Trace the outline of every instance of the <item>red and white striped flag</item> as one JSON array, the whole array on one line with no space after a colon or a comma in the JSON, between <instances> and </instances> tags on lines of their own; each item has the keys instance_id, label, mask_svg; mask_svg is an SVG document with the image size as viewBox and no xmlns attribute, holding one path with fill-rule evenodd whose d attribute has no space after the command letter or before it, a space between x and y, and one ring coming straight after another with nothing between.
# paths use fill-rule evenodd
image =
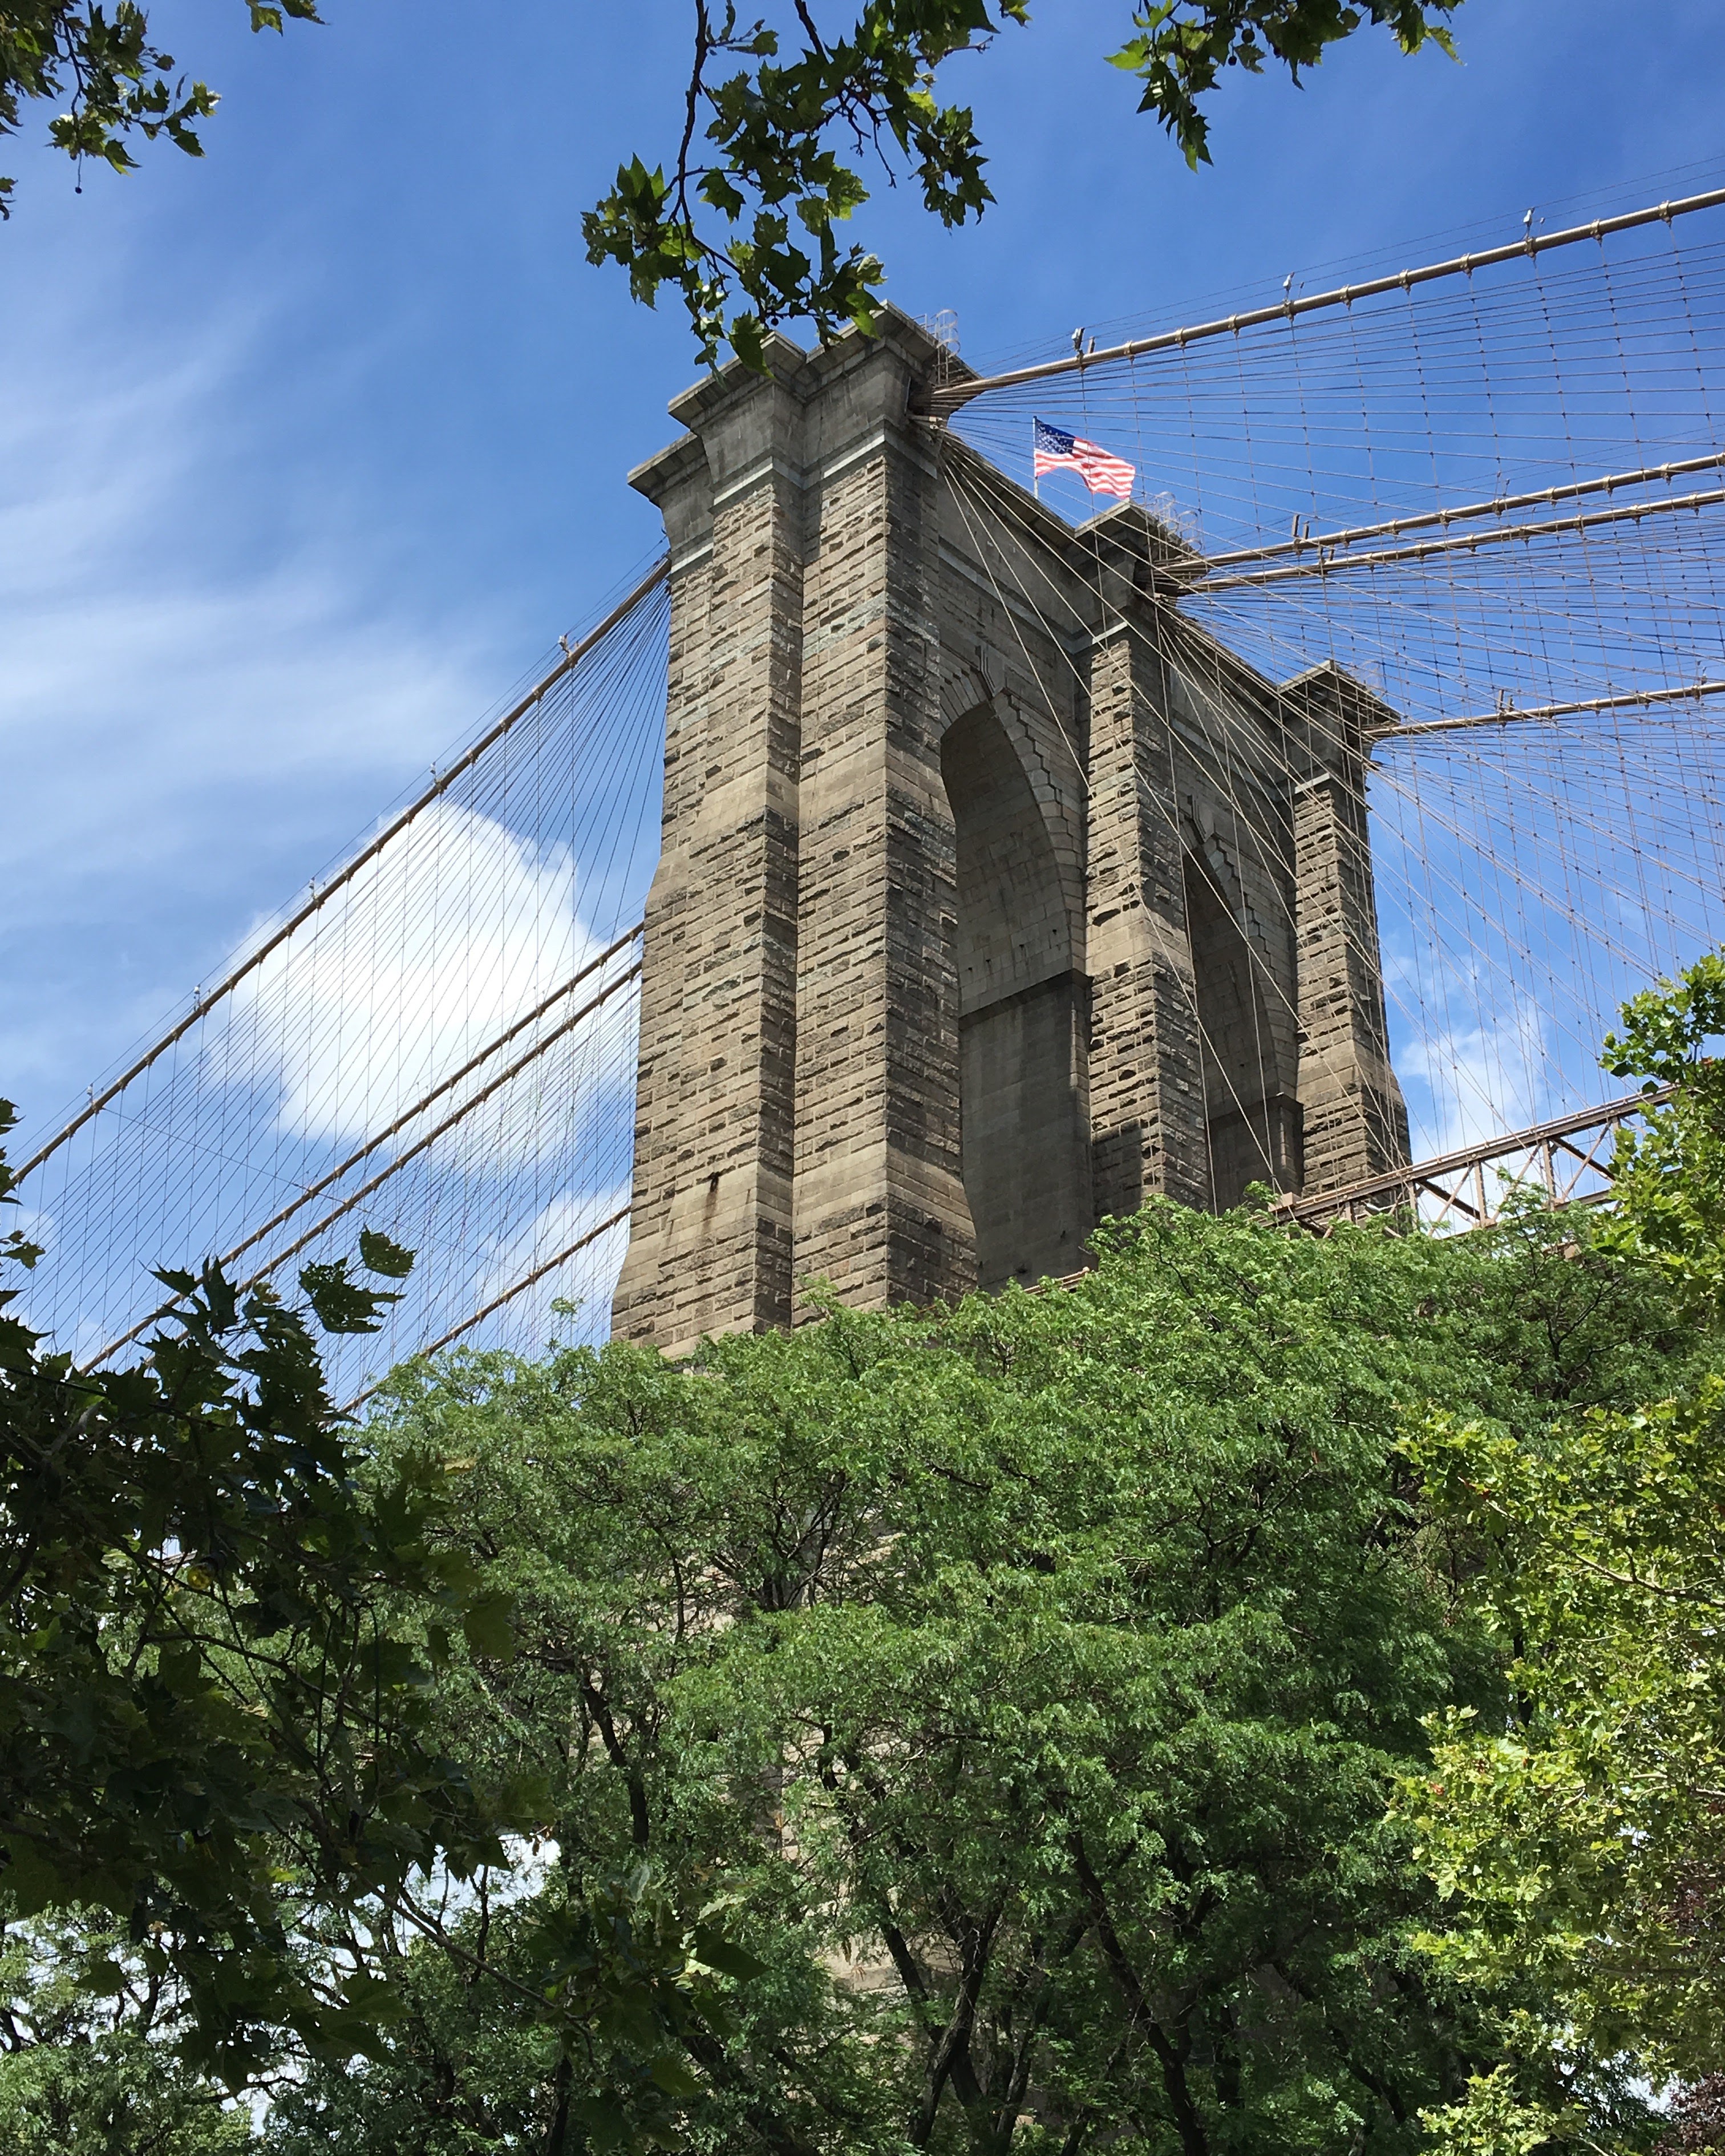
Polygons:
<instances>
[{"instance_id":1,"label":"red and white striped flag","mask_svg":"<svg viewBox=\"0 0 1725 2156\"><path fill-rule=\"evenodd\" d=\"M1071 470L1079 473L1092 493L1130 500L1136 477L1136 466L1090 442L1051 426L1038 418L1034 420L1033 476L1038 479L1052 470Z\"/></svg>"}]
</instances>

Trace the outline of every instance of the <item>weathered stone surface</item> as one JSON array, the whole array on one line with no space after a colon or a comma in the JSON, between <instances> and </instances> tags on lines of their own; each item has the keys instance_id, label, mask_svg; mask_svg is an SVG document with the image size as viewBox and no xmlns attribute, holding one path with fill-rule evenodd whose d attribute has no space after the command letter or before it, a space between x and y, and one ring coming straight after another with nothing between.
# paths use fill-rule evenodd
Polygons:
<instances>
[{"instance_id":1,"label":"weathered stone surface","mask_svg":"<svg viewBox=\"0 0 1725 2156\"><path fill-rule=\"evenodd\" d=\"M976 1283L974 1241L961 1176L958 1019L953 947L954 833L940 771L937 442L909 417L908 394L924 354L892 331L875 350L851 339L811 362L815 428L810 469L802 763L805 832L799 892L794 1255L798 1277L823 1279L860 1307L955 1296Z\"/></svg>"},{"instance_id":2,"label":"weathered stone surface","mask_svg":"<svg viewBox=\"0 0 1725 2156\"><path fill-rule=\"evenodd\" d=\"M1090 901L1087 958L1091 982L1091 1110L1095 1203L1097 1218L1128 1215L1154 1192L1200 1208L1211 1203L1209 1132L1197 982L1189 931L1175 752L1160 660L1132 623L1124 620L1097 636L1091 651Z\"/></svg>"},{"instance_id":3,"label":"weathered stone surface","mask_svg":"<svg viewBox=\"0 0 1725 2156\"><path fill-rule=\"evenodd\" d=\"M1306 1188L1317 1193L1377 1174L1408 1161L1409 1141L1407 1109L1390 1060L1365 791L1365 737L1395 724L1395 714L1340 670L1327 665L1298 678L1284 690L1284 701L1301 723L1314 772L1293 793L1300 1016L1303 1030L1298 1082L1305 1122Z\"/></svg>"},{"instance_id":4,"label":"weathered stone surface","mask_svg":"<svg viewBox=\"0 0 1725 2156\"><path fill-rule=\"evenodd\" d=\"M1317 1189L1406 1158L1406 1119L1389 1061L1364 802L1363 731L1391 717L1333 669L1277 690L1178 612L1178 593L1203 567L1178 533L1129 506L1073 529L914 410L936 350L914 324L890 315L878 340L848 336L814 356L773 339L766 378L732 366L675 402L689 433L634 476L664 513L673 554L663 857L647 908L632 1237L614 1310L617 1332L680 1352L707 1332L791 1323L818 1277L860 1307L932 1301L1077 1267L1095 1223L1160 1192L1191 1204L1232 1204L1250 1180Z\"/></svg>"},{"instance_id":5,"label":"weathered stone surface","mask_svg":"<svg viewBox=\"0 0 1725 2156\"><path fill-rule=\"evenodd\" d=\"M790 1314L802 558L799 489L784 453L801 417L783 377L795 377L801 355L778 342L772 376L701 385L677 408L700 427L700 460L681 443L634 477L665 508L673 542L672 653L663 855L648 903L634 1209L630 1245L614 1306L614 1327L624 1337L686 1342L707 1332L788 1323Z\"/></svg>"}]
</instances>

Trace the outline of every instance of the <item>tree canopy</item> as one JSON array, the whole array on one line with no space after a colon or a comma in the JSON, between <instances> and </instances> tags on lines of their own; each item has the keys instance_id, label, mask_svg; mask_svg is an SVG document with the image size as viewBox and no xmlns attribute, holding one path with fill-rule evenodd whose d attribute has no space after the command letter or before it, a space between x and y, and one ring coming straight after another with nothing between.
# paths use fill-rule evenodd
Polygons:
<instances>
[{"instance_id":1,"label":"tree canopy","mask_svg":"<svg viewBox=\"0 0 1725 2156\"><path fill-rule=\"evenodd\" d=\"M86 1378L7 1333L14 1575L8 1673L38 1736L0 1748L8 1834L46 1821L0 1938L0 2139L198 2156L449 2156L678 2146L835 2156L923 2148L982 2156L1446 2148L1457 2156L1710 2146L1721 2083L1721 1409L1717 1260L1722 969L1711 960L1629 1006L1611 1067L1660 1088L1609 1214L1525 1210L1488 1233L1443 1241L1390 1221L1309 1238L1249 1209L1214 1219L1159 1201L1102 1232L1097 1269L1076 1286L713 1342L679 1366L623 1343L526 1359L460 1354L398 1373L363 1433L335 1430L317 1405L311 1313L364 1322L373 1292L338 1270L307 1281L308 1309L234 1311L218 1278L136 1373ZM365 1673L385 1712L364 1737L311 1678L311 1666ZM39 1506L37 1428L59 1432L70 1509ZM228 2099L212 2060L269 2095L258 2116ZM53 1719L63 1676L98 1734ZM290 1604L263 1614L263 1582L287 1580ZM369 1611L352 1650L332 1609Z\"/></svg>"},{"instance_id":2,"label":"tree canopy","mask_svg":"<svg viewBox=\"0 0 1725 2156\"><path fill-rule=\"evenodd\" d=\"M723 344L758 365L764 334L788 320L811 321L824 341L848 323L871 326L886 273L860 242L840 247L839 230L868 198L868 173L911 177L927 210L949 228L980 214L993 198L971 108L942 101L941 71L1031 21L1025 0L867 0L855 17L803 0L774 15L740 14L734 0L694 0L692 49L678 140L671 154L624 158L612 187L582 221L588 260L622 266L635 297L650 305L666 285L682 298L702 357L715 362ZM147 11L139 0L117 0L110 13L95 0L11 0L0 12L0 134L18 131L25 106L70 92L69 106L49 122L49 141L72 157L131 169L133 143L165 138L187 155L203 155L201 129L218 100L205 82L177 74L175 58L152 44ZM1158 119L1194 167L1210 157L1205 101L1227 69L1283 68L1296 84L1331 46L1370 23L1384 28L1407 54L1431 44L1453 53L1447 23L1461 0L1149 0L1124 19L1125 41L1106 58L1142 85L1140 110ZM254 32L321 20L315 0L244 0ZM0 178L0 216L14 183Z\"/></svg>"},{"instance_id":3,"label":"tree canopy","mask_svg":"<svg viewBox=\"0 0 1725 2156\"><path fill-rule=\"evenodd\" d=\"M0 13L0 135L18 131L27 103L58 100L69 90L69 107L49 122L49 141L75 162L92 159L120 173L136 166L131 144L166 139L187 156L203 156L200 125L212 115L218 100L205 83L177 74L174 56L152 44L146 9L134 0L116 0L110 12L97 0L8 0ZM283 31L286 18L318 21L315 0L245 0L253 31ZM14 180L0 177L0 218L9 217Z\"/></svg>"},{"instance_id":4,"label":"tree canopy","mask_svg":"<svg viewBox=\"0 0 1725 2156\"><path fill-rule=\"evenodd\" d=\"M310 2045L350 2043L359 2024L339 1987L306 1988L289 1946L292 1905L385 1894L434 1855L465 1869L495 1849L496 1832L457 1762L431 1738L423 1665L394 1620L403 1601L423 1601L477 1635L499 1620L471 1566L424 1539L443 1476L434 1463L402 1452L388 1479L357 1488L347 1440L325 1389L314 1331L368 1332L394 1291L363 1283L344 1261L307 1266L299 1307L259 1285L242 1298L218 1271L161 1275L182 1310L131 1368L80 1370L9 1312L18 1290L0 1291L0 1882L14 1914L87 1904L116 1917L145 1974L184 1986L191 2054L241 2080L260 2056L259 2027L291 2025ZM359 1269L380 1283L402 1276L413 1260L382 1236L364 1234ZM28 1269L42 1254L14 1229L0 1255ZM124 1972L112 1961L87 1971L91 1984L121 1989ZM0 1155L0 1200L11 1204L11 1174ZM0 1133L15 1119L0 1102Z\"/></svg>"},{"instance_id":5,"label":"tree canopy","mask_svg":"<svg viewBox=\"0 0 1725 2156\"><path fill-rule=\"evenodd\" d=\"M412 1255L362 1229L357 1259L306 1265L295 1305L263 1282L241 1292L212 1263L198 1276L163 1270L175 1309L129 1367L81 1368L13 1314L18 1289L0 1288L0 2143L62 2147L68 2120L120 2149L144 2131L195 2156L229 2145L239 2125L223 2097L289 2061L352 2060L394 2010L381 1940L428 1934L459 1958L439 1917L451 1899L480 1905L543 1816L537 1779L448 1715L437 1681L454 1655L503 1656L511 1648L510 1590L449 1532L434 1532L470 1462L398 1444L382 1460L328 1396L317 1333L372 1332ZM532 1983L504 1982L554 2049L626 2025L637 2042L721 2010L703 1962L732 1952L717 1928L678 1926L639 1867L599 1879L538 1928ZM44 1253L17 1229L0 1238L0 1261L30 1270ZM18 1203L0 1153L0 1204Z\"/></svg>"},{"instance_id":6,"label":"tree canopy","mask_svg":"<svg viewBox=\"0 0 1725 2156\"><path fill-rule=\"evenodd\" d=\"M912 180L926 209L947 228L964 223L994 200L971 107L940 102L940 71L957 56L980 53L1000 33L1030 24L1026 0L869 0L851 25L822 29L811 7L796 0L792 25L739 15L733 0L695 0L696 30L682 126L674 155L649 164L639 155L620 165L613 190L583 219L589 261L624 266L635 296L651 305L666 285L680 293L703 357L715 362L722 342L757 366L765 332L791 319L812 321L824 341L848 323L872 326L886 275L881 261L859 242L841 249L837 229L868 197L865 167ZM1278 64L1296 84L1330 46L1372 22L1388 28L1407 54L1430 43L1454 54L1446 23L1460 0L1152 0L1130 17L1131 36L1106 59L1142 83L1140 110L1158 118L1194 167L1210 158L1204 100L1230 66L1255 73Z\"/></svg>"},{"instance_id":7,"label":"tree canopy","mask_svg":"<svg viewBox=\"0 0 1725 2156\"><path fill-rule=\"evenodd\" d=\"M1408 1790L1409 1810L1456 1922L1431 1950L1439 1966L1520 1992L1522 2005L1505 2030L1518 2064L1473 2094L1472 2112L1520 2125L1530 2147L1574 2134L1577 2106L1536 2094L1527 2082L1566 2059L1625 2056L1652 2085L1673 2084L1699 2148L1725 2140L1725 1066L1707 1050L1725 1034L1725 961L1717 953L1631 1001L1603 1060L1614 1075L1676 1090L1619 1148L1616 1202L1600 1243L1663 1280L1675 1307L1700 1329L1702 1353L1673 1365L1626 1409L1603 1399L1557 1419L1532 1440L1486 1417L1430 1416L1409 1445L1442 1512L1468 1537L1477 1564L1471 1598L1509 1655L1510 1712L1489 1718L1456 1702L1439 1719L1433 1774Z\"/></svg>"},{"instance_id":8,"label":"tree canopy","mask_svg":"<svg viewBox=\"0 0 1725 2156\"><path fill-rule=\"evenodd\" d=\"M1679 1329L1660 1282L1602 1255L1565 1255L1543 1218L1468 1245L1361 1230L1297 1240L1260 1214L1211 1219L1158 1203L1111 1235L1099 1270L1072 1291L975 1300L955 1313L831 1316L796 1335L717 1341L683 1368L623 1344L529 1363L484 1355L398 1379L379 1447L456 1445L472 1460L459 1547L516 1598L514 1659L450 1666L444 1711L545 1778L544 1874L514 1900L458 1917L465 1964L408 1943L399 1964L406 2011L356 2071L311 2070L271 2115L272 2150L566 2147L657 2129L668 2092L690 2145L796 2151L973 2150L1413 2149L1424 2111L1455 2102L1507 2058L1501 1986L1452 1977L1420 1943L1446 1928L1441 1895L1386 1807L1428 1759L1427 1719L1454 1704L1502 1718L1506 1653L1466 1594L1464 1548L1427 1517L1400 1439L1416 1403L1522 1432L1640 1397ZM477 1974L531 1983L540 1930L571 1895L633 1863L688 1915L721 1907L735 1958L729 2031L707 2020L646 2052L622 2029L605 2051L556 2058ZM1635 2097L1602 2064L1585 2092L1596 2122L1633 2129Z\"/></svg>"}]
</instances>

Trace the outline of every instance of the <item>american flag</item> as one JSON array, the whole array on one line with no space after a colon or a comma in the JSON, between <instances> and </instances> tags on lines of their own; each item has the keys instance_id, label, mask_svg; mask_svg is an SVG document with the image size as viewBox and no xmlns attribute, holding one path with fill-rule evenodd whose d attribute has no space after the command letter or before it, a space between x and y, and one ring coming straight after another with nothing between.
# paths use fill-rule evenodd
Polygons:
<instances>
[{"instance_id":1,"label":"american flag","mask_svg":"<svg viewBox=\"0 0 1725 2156\"><path fill-rule=\"evenodd\" d=\"M1037 418L1034 420L1033 475L1037 480L1048 472L1069 469L1078 472L1092 493L1130 500L1136 477L1136 467L1089 441L1065 432Z\"/></svg>"}]
</instances>

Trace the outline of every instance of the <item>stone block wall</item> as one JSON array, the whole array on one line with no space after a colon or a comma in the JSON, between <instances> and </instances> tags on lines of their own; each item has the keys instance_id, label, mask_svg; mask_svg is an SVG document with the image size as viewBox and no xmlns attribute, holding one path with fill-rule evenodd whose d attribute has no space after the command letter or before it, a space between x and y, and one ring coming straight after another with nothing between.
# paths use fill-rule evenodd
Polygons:
<instances>
[{"instance_id":1,"label":"stone block wall","mask_svg":"<svg viewBox=\"0 0 1725 2156\"><path fill-rule=\"evenodd\" d=\"M1326 665L1298 677L1284 690L1284 703L1306 737L1310 775L1293 788L1293 821L1301 1045L1297 1086L1304 1114L1304 1187L1316 1192L1337 1188L1404 1164L1410 1156L1406 1107L1391 1065L1364 788L1366 737L1394 726L1395 714L1338 668Z\"/></svg>"},{"instance_id":2,"label":"stone block wall","mask_svg":"<svg viewBox=\"0 0 1725 2156\"><path fill-rule=\"evenodd\" d=\"M916 411L937 352L916 325L890 314L875 341L849 336L813 356L775 338L764 377L731 366L675 402L687 434L633 476L663 512L673 557L663 857L648 901L631 1241L613 1309L615 1332L680 1353L706 1332L795 1322L817 1278L860 1307L932 1301L1078 1268L1096 1224L1160 1192L1194 1206L1232 1204L1253 1179L1292 1189L1338 1186L1406 1155L1406 1117L1389 1062L1363 793L1367 734L1394 717L1332 669L1278 690L1181 613L1178 596L1203 567L1177 536L1131 506L1074 529Z\"/></svg>"}]
</instances>

